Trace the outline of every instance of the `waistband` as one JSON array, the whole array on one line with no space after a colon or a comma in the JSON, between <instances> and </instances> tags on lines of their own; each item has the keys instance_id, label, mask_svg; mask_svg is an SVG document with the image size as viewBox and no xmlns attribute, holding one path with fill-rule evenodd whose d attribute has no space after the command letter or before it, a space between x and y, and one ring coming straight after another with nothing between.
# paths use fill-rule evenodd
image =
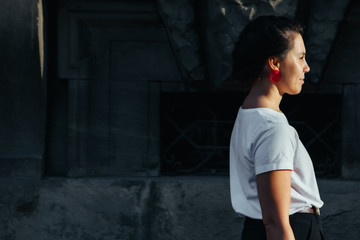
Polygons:
<instances>
[{"instance_id":1,"label":"waistband","mask_svg":"<svg viewBox=\"0 0 360 240\"><path fill-rule=\"evenodd\" d=\"M317 216L320 216L320 209L315 207L315 206L310 207L312 208L307 208L298 212L297 212L294 214L289 216L296 216L297 214L308 213L313 214ZM245 220L246 220L250 222L258 222L256 221L262 222L262 219L255 219L245 216Z\"/></svg>"},{"instance_id":2,"label":"waistband","mask_svg":"<svg viewBox=\"0 0 360 240\"><path fill-rule=\"evenodd\" d=\"M320 216L320 209L315 207L315 206L310 207L312 208L308 208L300 211L297 213L312 213Z\"/></svg>"}]
</instances>

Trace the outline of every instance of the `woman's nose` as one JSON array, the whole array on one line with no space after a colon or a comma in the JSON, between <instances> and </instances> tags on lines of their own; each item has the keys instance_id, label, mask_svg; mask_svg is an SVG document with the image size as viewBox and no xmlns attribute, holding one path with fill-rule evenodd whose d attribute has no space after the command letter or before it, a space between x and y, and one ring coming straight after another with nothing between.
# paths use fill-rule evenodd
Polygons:
<instances>
[{"instance_id":1,"label":"woman's nose","mask_svg":"<svg viewBox=\"0 0 360 240\"><path fill-rule=\"evenodd\" d=\"M310 68L306 61L305 60L306 67L305 65L304 72L306 72L306 73L310 71Z\"/></svg>"}]
</instances>

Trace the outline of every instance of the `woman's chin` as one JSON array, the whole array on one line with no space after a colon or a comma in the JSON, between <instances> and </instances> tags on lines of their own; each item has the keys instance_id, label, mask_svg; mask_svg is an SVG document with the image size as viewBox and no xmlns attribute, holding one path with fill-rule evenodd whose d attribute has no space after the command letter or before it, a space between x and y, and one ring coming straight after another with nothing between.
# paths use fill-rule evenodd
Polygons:
<instances>
[{"instance_id":1,"label":"woman's chin","mask_svg":"<svg viewBox=\"0 0 360 240\"><path fill-rule=\"evenodd\" d=\"M294 90L288 92L289 95L299 95L297 94L301 93L302 89L302 87L301 85L298 89L294 89Z\"/></svg>"}]
</instances>

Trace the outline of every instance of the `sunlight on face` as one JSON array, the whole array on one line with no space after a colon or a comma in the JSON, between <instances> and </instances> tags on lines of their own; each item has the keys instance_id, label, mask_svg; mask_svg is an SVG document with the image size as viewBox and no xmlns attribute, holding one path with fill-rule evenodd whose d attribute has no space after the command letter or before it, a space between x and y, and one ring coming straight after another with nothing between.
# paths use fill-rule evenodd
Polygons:
<instances>
[{"instance_id":1,"label":"sunlight on face","mask_svg":"<svg viewBox=\"0 0 360 240\"><path fill-rule=\"evenodd\" d=\"M310 71L310 69L305 59L306 51L303 40L302 36L298 33L293 33L294 38L293 42L293 46L286 56L280 63L279 69L281 73L281 80L278 85L279 92L283 95L285 93L292 95L297 94L301 92L302 86L304 84L305 74Z\"/></svg>"}]
</instances>

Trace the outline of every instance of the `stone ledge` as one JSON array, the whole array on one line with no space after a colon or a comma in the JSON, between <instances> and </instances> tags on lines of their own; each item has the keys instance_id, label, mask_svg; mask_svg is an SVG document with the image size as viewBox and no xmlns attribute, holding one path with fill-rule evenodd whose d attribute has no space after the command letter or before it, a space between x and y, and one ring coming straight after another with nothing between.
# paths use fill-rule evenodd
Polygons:
<instances>
[{"instance_id":1,"label":"stone ledge","mask_svg":"<svg viewBox=\"0 0 360 240\"><path fill-rule=\"evenodd\" d=\"M33 184L25 179L2 179L0 186L0 193L2 197L0 203L0 239L154 239L170 239L174 240L187 239L239 239L242 231L242 219L233 212L230 201L229 181L227 177L161 177L147 178L91 178L75 179L57 178L45 179L38 183ZM343 239L360 239L360 222L358 218L360 211L360 181L330 180L320 179L319 184L320 191L325 204L322 210L322 217L324 224L324 231L328 240Z\"/></svg>"}]
</instances>

